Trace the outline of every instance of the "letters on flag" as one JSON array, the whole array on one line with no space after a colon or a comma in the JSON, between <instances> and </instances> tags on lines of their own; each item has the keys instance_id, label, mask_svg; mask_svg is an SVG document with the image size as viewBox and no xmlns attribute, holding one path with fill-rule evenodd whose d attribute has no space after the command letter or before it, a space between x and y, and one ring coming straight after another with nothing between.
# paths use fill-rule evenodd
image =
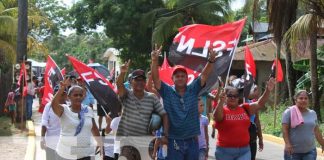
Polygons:
<instances>
[{"instance_id":1,"label":"letters on flag","mask_svg":"<svg viewBox=\"0 0 324 160\"><path fill-rule=\"evenodd\" d=\"M210 92L210 90L215 83L216 83L218 79L217 77L222 74L229 69L230 63L234 54L235 49L239 40L240 35L245 23L246 18L232 23L228 23L223 25L215 26L196 24L185 26L179 29L179 33L176 35L170 48L170 61L175 64L184 66L198 72L201 72L205 65L207 61L208 55L208 49L210 48L217 52L218 54L216 61L213 65L213 70L208 79L205 86L200 93L201 94Z\"/></svg>"},{"instance_id":2,"label":"letters on flag","mask_svg":"<svg viewBox=\"0 0 324 160\"><path fill-rule=\"evenodd\" d=\"M249 95L255 79L256 75L256 67L253 56L248 46L245 46L245 73L244 84L244 88L243 93L245 98L248 98Z\"/></svg>"},{"instance_id":3,"label":"letters on flag","mask_svg":"<svg viewBox=\"0 0 324 160\"><path fill-rule=\"evenodd\" d=\"M271 75L272 77L276 77L276 81L278 82L282 82L283 80L283 73L282 66L280 62L280 60L276 59L275 61L274 59L271 69ZM276 66L276 62L277 60L277 65L279 66ZM276 73L275 71L276 69Z\"/></svg>"},{"instance_id":4,"label":"letters on flag","mask_svg":"<svg viewBox=\"0 0 324 160\"><path fill-rule=\"evenodd\" d=\"M60 83L63 79L63 77L62 73L57 65L53 59L49 56L48 55L47 60L44 76L44 93L42 99L42 106L44 106L53 99L54 87ZM40 107L39 112L42 112L43 109L42 110Z\"/></svg>"},{"instance_id":5,"label":"letters on flag","mask_svg":"<svg viewBox=\"0 0 324 160\"><path fill-rule=\"evenodd\" d=\"M75 58L71 56L68 56L68 58L72 64L77 73L79 74L82 79L82 80L86 82L86 85L89 90L96 99L104 108L108 108L110 110L112 118L116 117L121 110L121 104L114 90L115 90L114 86L103 76L99 74L96 70L79 61Z\"/></svg>"}]
</instances>

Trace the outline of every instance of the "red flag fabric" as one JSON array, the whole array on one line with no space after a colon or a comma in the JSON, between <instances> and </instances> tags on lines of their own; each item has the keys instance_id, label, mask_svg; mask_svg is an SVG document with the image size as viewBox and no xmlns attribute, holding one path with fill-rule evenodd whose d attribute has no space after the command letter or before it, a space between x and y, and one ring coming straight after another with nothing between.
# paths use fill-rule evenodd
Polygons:
<instances>
[{"instance_id":1,"label":"red flag fabric","mask_svg":"<svg viewBox=\"0 0 324 160\"><path fill-rule=\"evenodd\" d=\"M166 69L170 67L169 63L168 63L166 55L164 55L164 58L163 63L161 67L161 69Z\"/></svg>"},{"instance_id":2,"label":"red flag fabric","mask_svg":"<svg viewBox=\"0 0 324 160\"><path fill-rule=\"evenodd\" d=\"M64 67L61 71L62 76L65 76L66 72L66 68Z\"/></svg>"},{"instance_id":3,"label":"red flag fabric","mask_svg":"<svg viewBox=\"0 0 324 160\"><path fill-rule=\"evenodd\" d=\"M103 76L100 74L94 69L79 61L75 58L71 56L68 56L68 58L72 64L72 65L76 71L80 76L82 80L86 82L87 87L91 93L96 99L104 108L108 108L110 110L112 118L116 117L121 110L121 105L116 93L117 92L113 85Z\"/></svg>"},{"instance_id":4,"label":"red flag fabric","mask_svg":"<svg viewBox=\"0 0 324 160\"><path fill-rule=\"evenodd\" d=\"M41 103L41 106L38 111L41 113L42 113L45 105L53 100L54 88L57 84L58 86L60 82L61 81L63 80L63 76L61 71L55 62L51 57L52 56L48 56L44 74L44 92Z\"/></svg>"},{"instance_id":5,"label":"red flag fabric","mask_svg":"<svg viewBox=\"0 0 324 160\"><path fill-rule=\"evenodd\" d=\"M173 70L176 68L169 66L165 66L163 66L167 68L165 68L161 67L159 70L159 74L160 80L169 85L174 85L173 81L172 80L172 76ZM188 80L187 84L190 84L194 79L198 77L200 73L192 70L188 68L185 67L188 75Z\"/></svg>"},{"instance_id":6,"label":"red flag fabric","mask_svg":"<svg viewBox=\"0 0 324 160\"><path fill-rule=\"evenodd\" d=\"M245 46L245 71L248 73L246 74L250 74L254 77L252 78L256 78L256 67L253 56L249 48L247 47L249 46Z\"/></svg>"},{"instance_id":7,"label":"red flag fabric","mask_svg":"<svg viewBox=\"0 0 324 160\"><path fill-rule=\"evenodd\" d=\"M213 26L200 24L196 24L185 26L179 29L179 33L176 35L170 48L170 54L169 59L173 64L180 65L184 66L198 72L201 72L205 65L207 61L208 55L208 49L210 48L218 53L216 61L213 65L213 72L209 76L206 83L206 86L201 90L200 95L202 94L209 93L214 85L217 81L219 76L226 72L229 69L230 63L235 52L234 51L236 47L239 40L240 35L245 23L246 18L238 21L217 26Z\"/></svg>"},{"instance_id":8,"label":"red flag fabric","mask_svg":"<svg viewBox=\"0 0 324 160\"><path fill-rule=\"evenodd\" d=\"M244 86L243 93L245 98L248 98L249 95L255 79L256 77L256 67L253 56L248 46L245 46L245 69Z\"/></svg>"},{"instance_id":9,"label":"red flag fabric","mask_svg":"<svg viewBox=\"0 0 324 160\"><path fill-rule=\"evenodd\" d=\"M277 59L275 60L274 61L272 65L272 69L271 67L272 73L270 74L274 77L276 76L277 83L278 82L282 82L283 80L283 73L282 66L280 60ZM276 66L276 61L277 61L278 66ZM276 69L276 73L275 71Z\"/></svg>"},{"instance_id":10,"label":"red flag fabric","mask_svg":"<svg viewBox=\"0 0 324 160\"><path fill-rule=\"evenodd\" d=\"M28 90L27 85L27 72L24 61L21 65L19 79L17 84L20 86L22 82L23 83L23 87L22 94L23 97L27 96L27 88Z\"/></svg>"}]
</instances>

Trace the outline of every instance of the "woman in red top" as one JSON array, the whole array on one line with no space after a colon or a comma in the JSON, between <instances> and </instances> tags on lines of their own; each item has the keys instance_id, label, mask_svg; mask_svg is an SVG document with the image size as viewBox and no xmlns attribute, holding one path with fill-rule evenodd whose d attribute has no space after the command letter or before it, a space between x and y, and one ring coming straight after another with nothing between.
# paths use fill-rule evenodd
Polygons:
<instances>
[{"instance_id":1,"label":"woman in red top","mask_svg":"<svg viewBox=\"0 0 324 160\"><path fill-rule=\"evenodd\" d=\"M248 104L239 104L239 93L237 88L231 87L229 86L221 93L219 102L214 113L214 119L216 122L216 128L218 131L217 139L216 150L215 154L216 160L247 160L251 159L251 156L249 144L249 130L248 130L250 123L249 115L253 115L260 109L266 105L264 105L269 97L270 93L274 89L275 80L271 77L267 84L266 89L262 96L256 102ZM223 104L226 102L226 105Z\"/></svg>"}]
</instances>

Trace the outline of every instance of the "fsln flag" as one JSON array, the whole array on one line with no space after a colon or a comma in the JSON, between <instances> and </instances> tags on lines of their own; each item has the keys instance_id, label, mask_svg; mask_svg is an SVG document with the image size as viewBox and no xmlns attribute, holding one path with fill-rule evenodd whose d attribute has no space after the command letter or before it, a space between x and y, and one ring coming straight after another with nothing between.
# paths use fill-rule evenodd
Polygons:
<instances>
[{"instance_id":1,"label":"fsln flag","mask_svg":"<svg viewBox=\"0 0 324 160\"><path fill-rule=\"evenodd\" d=\"M244 88L243 93L245 98L249 98L248 97L251 91L251 89L253 85L256 75L256 67L253 56L248 46L245 46L245 69L244 84Z\"/></svg>"},{"instance_id":2,"label":"fsln flag","mask_svg":"<svg viewBox=\"0 0 324 160\"><path fill-rule=\"evenodd\" d=\"M100 74L94 69L79 61L75 58L71 56L68 56L68 58L72 64L77 73L79 74L82 80L86 82L86 86L96 99L104 108L108 108L110 110L112 118L117 117L119 112L121 111L121 104L114 90L115 90L114 86L103 76Z\"/></svg>"},{"instance_id":3,"label":"fsln flag","mask_svg":"<svg viewBox=\"0 0 324 160\"><path fill-rule=\"evenodd\" d=\"M283 73L282 66L280 60L276 59L273 61L273 63L271 69L271 76L275 78L276 76L276 81L278 82L282 82L283 80ZM279 66L276 66L276 62L277 64Z\"/></svg>"},{"instance_id":4,"label":"fsln flag","mask_svg":"<svg viewBox=\"0 0 324 160\"><path fill-rule=\"evenodd\" d=\"M61 71L62 76L65 76L66 72L66 68L64 67Z\"/></svg>"},{"instance_id":5,"label":"fsln flag","mask_svg":"<svg viewBox=\"0 0 324 160\"><path fill-rule=\"evenodd\" d=\"M169 85L174 85L173 81L172 80L172 74L175 69L175 67L172 67L168 64L166 56L165 55L164 60L162 65L159 69L159 76L162 82L167 83ZM190 84L194 79L198 77L200 73L193 70L185 67L186 70L188 75L188 80L187 84Z\"/></svg>"},{"instance_id":6,"label":"fsln flag","mask_svg":"<svg viewBox=\"0 0 324 160\"><path fill-rule=\"evenodd\" d=\"M53 99L54 87L60 83L63 79L63 77L62 73L60 69L55 62L51 57L52 56L48 56L47 59L44 76L44 93L42 99L42 106L44 106ZM42 109L38 111L42 113Z\"/></svg>"},{"instance_id":7,"label":"fsln flag","mask_svg":"<svg viewBox=\"0 0 324 160\"><path fill-rule=\"evenodd\" d=\"M179 29L179 33L176 35L170 48L170 54L169 58L171 62L178 65L182 65L195 71L201 72L205 65L207 61L208 55L208 49L210 48L218 53L216 61L213 65L213 69L212 73L208 77L206 85L200 93L200 95L206 93L210 92L210 89L214 86L218 79L217 77L219 76L229 69L230 63L232 59L233 55L246 20L246 18L238 21L217 26L213 26L200 24L195 24L182 27Z\"/></svg>"}]
</instances>

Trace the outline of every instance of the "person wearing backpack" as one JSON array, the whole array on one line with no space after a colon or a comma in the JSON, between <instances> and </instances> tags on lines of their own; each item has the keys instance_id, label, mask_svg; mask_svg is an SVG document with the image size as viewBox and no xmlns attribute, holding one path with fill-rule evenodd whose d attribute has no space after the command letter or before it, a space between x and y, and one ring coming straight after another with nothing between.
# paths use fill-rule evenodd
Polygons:
<instances>
[{"instance_id":1,"label":"person wearing backpack","mask_svg":"<svg viewBox=\"0 0 324 160\"><path fill-rule=\"evenodd\" d=\"M250 116L250 125L249 129L250 139L251 160L255 160L256 159L257 143L257 139L259 143L259 145L258 145L260 153L263 149L263 139L261 125L258 112L254 113L256 114ZM247 103L251 103L256 102L258 97L259 97L259 93L258 86L255 84L253 84L249 95L247 100L246 101Z\"/></svg>"}]
</instances>

